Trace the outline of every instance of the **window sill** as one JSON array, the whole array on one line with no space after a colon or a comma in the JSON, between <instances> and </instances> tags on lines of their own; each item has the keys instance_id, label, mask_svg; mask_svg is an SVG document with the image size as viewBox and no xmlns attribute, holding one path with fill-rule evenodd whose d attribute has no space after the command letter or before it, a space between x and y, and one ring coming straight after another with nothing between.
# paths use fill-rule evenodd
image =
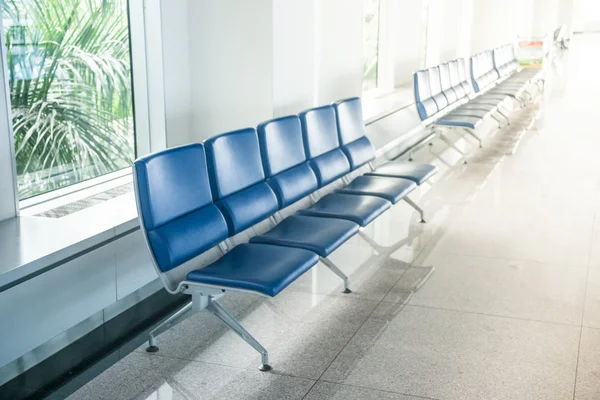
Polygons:
<instances>
[{"instance_id":1,"label":"window sill","mask_svg":"<svg viewBox=\"0 0 600 400\"><path fill-rule=\"evenodd\" d=\"M21 211L21 216L0 222L0 293L20 283L46 272L79 256L120 238L138 229L137 213L133 191L115 198L59 218L40 217L35 215L46 210L96 194L131 180L131 174L117 179L26 208ZM363 103L366 124L376 121L412 104L412 86L398 88L390 93L374 97L364 98ZM390 138L380 138L387 143Z\"/></svg>"},{"instance_id":2,"label":"window sill","mask_svg":"<svg viewBox=\"0 0 600 400\"><path fill-rule=\"evenodd\" d=\"M389 92L376 92L372 91L365 93L362 100L363 108L363 117L367 125L376 121L414 103L414 100L412 84L408 84L400 86Z\"/></svg>"},{"instance_id":3,"label":"window sill","mask_svg":"<svg viewBox=\"0 0 600 400\"><path fill-rule=\"evenodd\" d=\"M138 229L137 212L133 193L129 193L60 218L50 218L25 215L0 222L0 293L20 283L61 265L79 256L111 242Z\"/></svg>"}]
</instances>

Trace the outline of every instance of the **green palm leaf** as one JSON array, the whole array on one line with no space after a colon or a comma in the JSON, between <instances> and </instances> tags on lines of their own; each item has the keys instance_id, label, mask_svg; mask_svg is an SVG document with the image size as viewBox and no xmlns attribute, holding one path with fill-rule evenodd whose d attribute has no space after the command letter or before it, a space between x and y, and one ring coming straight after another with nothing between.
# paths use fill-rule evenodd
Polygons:
<instances>
[{"instance_id":1,"label":"green palm leaf","mask_svg":"<svg viewBox=\"0 0 600 400\"><path fill-rule=\"evenodd\" d=\"M2 2L3 19L13 23L5 28L14 137L20 198L24 198L46 191L71 184L129 166L134 159L133 118L128 22L125 0L8 0Z\"/></svg>"}]
</instances>

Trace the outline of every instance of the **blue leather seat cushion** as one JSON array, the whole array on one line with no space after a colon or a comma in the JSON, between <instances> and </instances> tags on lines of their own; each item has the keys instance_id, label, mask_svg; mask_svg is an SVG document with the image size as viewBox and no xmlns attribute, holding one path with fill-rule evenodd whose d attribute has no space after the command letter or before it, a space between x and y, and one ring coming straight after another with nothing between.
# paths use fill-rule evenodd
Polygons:
<instances>
[{"instance_id":1,"label":"blue leather seat cushion","mask_svg":"<svg viewBox=\"0 0 600 400\"><path fill-rule=\"evenodd\" d=\"M287 218L265 234L253 237L250 241L252 243L261 243L300 248L315 252L322 257L327 257L341 245L357 233L359 229L359 225L351 221L340 219L316 217L303 215L293 215Z\"/></svg>"},{"instance_id":2,"label":"blue leather seat cushion","mask_svg":"<svg viewBox=\"0 0 600 400\"><path fill-rule=\"evenodd\" d=\"M260 244L241 244L230 251L218 260L204 268L190 272L186 278L190 281L235 289L248 290L270 296L275 296L318 262L319 258L315 253L302 249Z\"/></svg>"},{"instance_id":3,"label":"blue leather seat cushion","mask_svg":"<svg viewBox=\"0 0 600 400\"><path fill-rule=\"evenodd\" d=\"M242 191L230 196L216 203L223 214L229 227L229 234L234 235L267 218L279 210L278 198L266 182L261 182Z\"/></svg>"},{"instance_id":4,"label":"blue leather seat cushion","mask_svg":"<svg viewBox=\"0 0 600 400\"><path fill-rule=\"evenodd\" d=\"M284 172L278 174L267 180L267 182L271 187L275 193L279 202L280 208L284 208L290 205L318 189L318 183L317 178L312 168L305 162Z\"/></svg>"},{"instance_id":5,"label":"blue leather seat cushion","mask_svg":"<svg viewBox=\"0 0 600 400\"><path fill-rule=\"evenodd\" d=\"M357 140L342 147L342 149L346 155L350 162L351 170L354 170L373 160L375 157L375 152L373 147L371 143L368 138L363 136L363 137Z\"/></svg>"},{"instance_id":6,"label":"blue leather seat cushion","mask_svg":"<svg viewBox=\"0 0 600 400\"><path fill-rule=\"evenodd\" d=\"M488 104L498 104L507 99L508 97L507 95L490 93L486 93L470 101L470 103L475 104L481 103Z\"/></svg>"},{"instance_id":7,"label":"blue leather seat cushion","mask_svg":"<svg viewBox=\"0 0 600 400\"><path fill-rule=\"evenodd\" d=\"M395 204L401 200L417 187L417 185L414 181L400 178L392 178L377 176L359 176L348 185L345 187L336 191L337 193L358 194L364 194L383 198Z\"/></svg>"},{"instance_id":8,"label":"blue leather seat cushion","mask_svg":"<svg viewBox=\"0 0 600 400\"><path fill-rule=\"evenodd\" d=\"M471 109L464 109L461 107L457 109L448 114L448 116L471 116L481 118L487 118L491 113L492 112L487 110Z\"/></svg>"},{"instance_id":9,"label":"blue leather seat cushion","mask_svg":"<svg viewBox=\"0 0 600 400\"><path fill-rule=\"evenodd\" d=\"M346 219L355 222L361 226L366 226L385 211L391 207L391 202L378 197L363 195L355 195L339 193L331 193L321 199L310 208L298 211L298 214L303 215L320 216L325 217Z\"/></svg>"},{"instance_id":10,"label":"blue leather seat cushion","mask_svg":"<svg viewBox=\"0 0 600 400\"><path fill-rule=\"evenodd\" d=\"M213 203L200 209L147 232L149 242L158 265L161 271L165 272L177 267L208 250L228 237L228 229L225 219L219 210Z\"/></svg>"},{"instance_id":11,"label":"blue leather seat cushion","mask_svg":"<svg viewBox=\"0 0 600 400\"><path fill-rule=\"evenodd\" d=\"M437 125L464 127L474 129L480 125L484 121L480 118L468 116L446 116L434 123Z\"/></svg>"},{"instance_id":12,"label":"blue leather seat cushion","mask_svg":"<svg viewBox=\"0 0 600 400\"><path fill-rule=\"evenodd\" d=\"M472 111L477 110L484 111L490 113L497 111L498 106L497 104L481 103L474 103L472 104L468 103L464 105L459 107L456 111ZM463 115L469 115L464 113L463 113Z\"/></svg>"},{"instance_id":13,"label":"blue leather seat cushion","mask_svg":"<svg viewBox=\"0 0 600 400\"><path fill-rule=\"evenodd\" d=\"M340 148L337 148L333 150L309 161L311 167L314 171L318 179L320 188L321 187L325 186L350 172L350 164L348 159Z\"/></svg>"},{"instance_id":14,"label":"blue leather seat cushion","mask_svg":"<svg viewBox=\"0 0 600 400\"><path fill-rule=\"evenodd\" d=\"M438 169L435 165L399 161L397 162L389 162L377 168L374 172L368 173L366 175L382 176L403 178L412 180L419 185L428 180L432 176L436 174Z\"/></svg>"}]
</instances>

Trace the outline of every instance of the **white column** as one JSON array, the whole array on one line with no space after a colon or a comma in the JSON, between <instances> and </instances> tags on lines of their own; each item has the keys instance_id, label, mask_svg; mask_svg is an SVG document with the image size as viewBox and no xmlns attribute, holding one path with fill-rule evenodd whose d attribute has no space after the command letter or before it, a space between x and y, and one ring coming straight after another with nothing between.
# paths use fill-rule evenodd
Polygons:
<instances>
[{"instance_id":1,"label":"white column","mask_svg":"<svg viewBox=\"0 0 600 400\"><path fill-rule=\"evenodd\" d=\"M275 117L296 113L313 105L316 87L315 59L315 50L316 6L315 1L299 0L273 0L273 111Z\"/></svg>"},{"instance_id":2,"label":"white column","mask_svg":"<svg viewBox=\"0 0 600 400\"><path fill-rule=\"evenodd\" d=\"M229 0L207 1L190 0L188 4L189 50L191 79L192 127L192 141L199 141L223 132L251 126L273 117L273 0L259 0L249 1Z\"/></svg>"},{"instance_id":3,"label":"white column","mask_svg":"<svg viewBox=\"0 0 600 400\"><path fill-rule=\"evenodd\" d=\"M18 213L18 209L16 181L16 171L12 133L12 122L10 110L10 98L8 90L8 79L5 73L7 70L4 35L0 35L3 37L0 41L1 51L0 86L0 221L16 216ZM0 32L4 32L2 25L2 21L0 21Z\"/></svg>"},{"instance_id":4,"label":"white column","mask_svg":"<svg viewBox=\"0 0 600 400\"><path fill-rule=\"evenodd\" d=\"M327 104L333 101L348 97L362 95L363 59L362 39L363 23L363 0L318 0L317 5L317 36L316 41L318 93L317 100L319 104Z\"/></svg>"}]
</instances>

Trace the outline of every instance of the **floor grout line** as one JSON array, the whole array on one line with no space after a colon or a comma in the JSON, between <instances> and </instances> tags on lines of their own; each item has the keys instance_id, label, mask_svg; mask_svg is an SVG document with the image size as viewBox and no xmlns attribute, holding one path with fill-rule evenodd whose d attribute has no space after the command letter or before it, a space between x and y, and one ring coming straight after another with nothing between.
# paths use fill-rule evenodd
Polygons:
<instances>
[{"instance_id":1,"label":"floor grout line","mask_svg":"<svg viewBox=\"0 0 600 400\"><path fill-rule=\"evenodd\" d=\"M410 304L410 299L408 303L403 304L406 306L420 308L424 308L459 313L477 315L490 317L507 319L523 321L529 322L533 322L552 325L574 327L572 328L580 327L580 324L574 324L532 319L503 315L486 313L471 311L455 309L441 307L431 306L416 304ZM382 301L382 303L391 304L395 304L397 303Z\"/></svg>"},{"instance_id":2,"label":"floor grout line","mask_svg":"<svg viewBox=\"0 0 600 400\"><path fill-rule=\"evenodd\" d=\"M349 339L323 371L318 378L309 389L305 395L302 399L305 399L316 384L320 381L323 376L340 355L347 347L352 340L373 314L379 305L383 300L379 300L373 309L358 328ZM383 299L400 280L408 270L407 267L402 273L382 298Z\"/></svg>"},{"instance_id":3,"label":"floor grout line","mask_svg":"<svg viewBox=\"0 0 600 400\"><path fill-rule=\"evenodd\" d=\"M587 295L589 276L591 265L592 256L594 241L596 221L597 221L597 212L595 212L593 221L592 228L589 251L588 254L588 264L587 268L585 284L584 289L584 301L582 309L580 328L579 336L579 340L577 352L576 364L573 389L573 400L577 399L576 398L577 388L577 384L579 369L579 364L581 352L581 346L584 323Z\"/></svg>"},{"instance_id":4,"label":"floor grout line","mask_svg":"<svg viewBox=\"0 0 600 400\"><path fill-rule=\"evenodd\" d=\"M442 400L442 399L431 397L412 394L381 389L375 389L371 387L364 386L344 383L340 383L321 379L319 381L333 384L343 386L358 388L371 390L373 391L400 395L413 397L417 399L436 400Z\"/></svg>"}]
</instances>

